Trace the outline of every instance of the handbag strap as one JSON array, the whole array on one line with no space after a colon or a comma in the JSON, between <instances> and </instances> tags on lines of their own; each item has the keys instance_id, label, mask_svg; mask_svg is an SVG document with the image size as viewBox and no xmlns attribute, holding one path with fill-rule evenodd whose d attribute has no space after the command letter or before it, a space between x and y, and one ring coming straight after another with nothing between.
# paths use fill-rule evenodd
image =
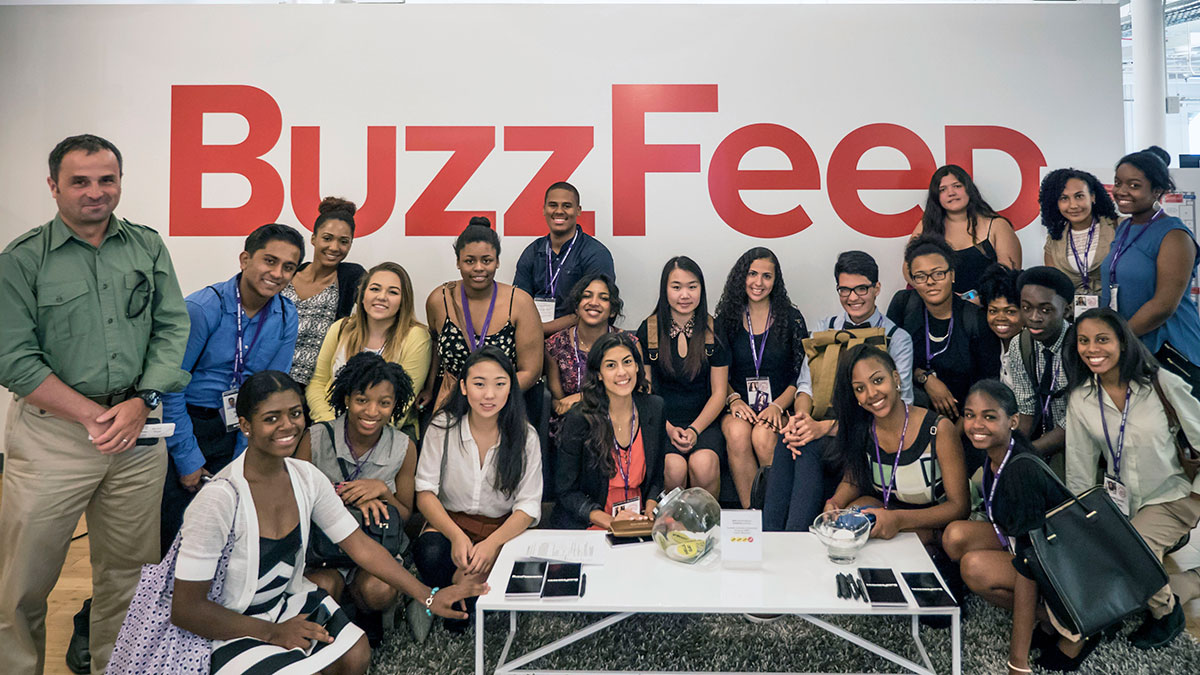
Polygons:
<instances>
[{"instance_id":1,"label":"handbag strap","mask_svg":"<svg viewBox=\"0 0 1200 675\"><path fill-rule=\"evenodd\" d=\"M1077 496L1067 488L1060 478L1054 472L1040 457L1033 453L1026 452L1017 455L1010 460L1010 467L1019 462L1024 462L1033 464L1044 476L1048 480L1059 487L1063 493L1068 494L1068 499L1063 503L1072 502L1082 508L1087 509L1085 505L1080 502ZM1062 504L1054 507L1051 511L1056 511L1062 508Z\"/></svg>"},{"instance_id":2,"label":"handbag strap","mask_svg":"<svg viewBox=\"0 0 1200 675\"><path fill-rule=\"evenodd\" d=\"M219 481L227 483L233 489L235 497L233 516L229 532L214 574L214 578L208 595L209 599L215 601L223 591L225 574L235 541L236 521L238 510L240 506L240 493L234 483L227 478L211 478L207 485L212 485Z\"/></svg>"},{"instance_id":3,"label":"handbag strap","mask_svg":"<svg viewBox=\"0 0 1200 675\"><path fill-rule=\"evenodd\" d=\"M1180 434L1182 427L1177 412L1165 394L1163 390L1156 374L1152 381L1152 385L1163 408L1167 418L1170 431L1177 444L1182 444L1186 445L1188 449L1194 453L1195 451L1190 442L1185 435Z\"/></svg>"}]
</instances>

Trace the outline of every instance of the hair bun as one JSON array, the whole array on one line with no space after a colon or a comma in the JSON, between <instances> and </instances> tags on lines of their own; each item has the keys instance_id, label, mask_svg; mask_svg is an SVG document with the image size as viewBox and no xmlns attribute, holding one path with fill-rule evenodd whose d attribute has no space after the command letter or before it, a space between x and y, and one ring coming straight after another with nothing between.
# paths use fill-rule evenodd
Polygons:
<instances>
[{"instance_id":1,"label":"hair bun","mask_svg":"<svg viewBox=\"0 0 1200 675\"><path fill-rule=\"evenodd\" d=\"M484 216L473 216L470 220L468 226L481 226L489 229L493 229L490 219Z\"/></svg>"},{"instance_id":2,"label":"hair bun","mask_svg":"<svg viewBox=\"0 0 1200 675\"><path fill-rule=\"evenodd\" d=\"M352 201L337 197L325 197L318 206L318 213L322 215L337 212L343 212L353 216L357 209L356 205Z\"/></svg>"},{"instance_id":3,"label":"hair bun","mask_svg":"<svg viewBox=\"0 0 1200 675\"><path fill-rule=\"evenodd\" d=\"M1154 156L1161 160L1163 164L1169 167L1171 160L1171 155L1164 149L1156 145L1153 145L1142 151Z\"/></svg>"}]
</instances>

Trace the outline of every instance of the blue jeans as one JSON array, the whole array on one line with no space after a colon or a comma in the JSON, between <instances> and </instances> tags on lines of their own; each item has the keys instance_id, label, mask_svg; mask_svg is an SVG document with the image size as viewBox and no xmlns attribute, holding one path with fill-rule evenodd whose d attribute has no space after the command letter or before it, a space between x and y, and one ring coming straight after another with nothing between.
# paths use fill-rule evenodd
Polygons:
<instances>
[{"instance_id":1,"label":"blue jeans","mask_svg":"<svg viewBox=\"0 0 1200 675\"><path fill-rule=\"evenodd\" d=\"M768 476L763 515L763 531L791 531L806 532L814 519L821 513L824 501L824 482L821 458L825 448L833 439L828 437L815 440L804 446L802 454L795 458L781 438L776 447Z\"/></svg>"}]
</instances>

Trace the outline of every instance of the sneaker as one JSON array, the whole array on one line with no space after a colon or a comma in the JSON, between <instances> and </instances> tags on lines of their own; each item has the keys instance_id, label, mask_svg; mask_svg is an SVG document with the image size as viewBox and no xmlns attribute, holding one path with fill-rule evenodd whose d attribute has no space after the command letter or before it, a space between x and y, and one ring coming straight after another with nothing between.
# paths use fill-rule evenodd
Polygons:
<instances>
[{"instance_id":1,"label":"sneaker","mask_svg":"<svg viewBox=\"0 0 1200 675\"><path fill-rule=\"evenodd\" d=\"M1186 621L1179 597L1174 595L1174 608L1169 614L1160 618L1147 617L1143 624L1129 635L1129 641L1136 647L1143 650L1153 649L1165 646L1175 639L1184 629Z\"/></svg>"},{"instance_id":2,"label":"sneaker","mask_svg":"<svg viewBox=\"0 0 1200 675\"><path fill-rule=\"evenodd\" d=\"M762 624L771 623L779 620L784 616L781 614L762 614L746 613L742 615L749 623Z\"/></svg>"},{"instance_id":3,"label":"sneaker","mask_svg":"<svg viewBox=\"0 0 1200 675\"><path fill-rule=\"evenodd\" d=\"M77 675L82 675L90 673L90 659L89 636L91 598L85 600L81 609L73 618L74 629L70 639L65 657L67 668Z\"/></svg>"}]
</instances>

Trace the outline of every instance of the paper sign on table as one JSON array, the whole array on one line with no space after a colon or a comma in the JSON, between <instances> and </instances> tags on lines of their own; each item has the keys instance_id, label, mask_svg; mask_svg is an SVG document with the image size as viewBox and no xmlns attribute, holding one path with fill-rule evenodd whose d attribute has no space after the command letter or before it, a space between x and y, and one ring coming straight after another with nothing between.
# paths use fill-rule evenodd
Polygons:
<instances>
[{"instance_id":1,"label":"paper sign on table","mask_svg":"<svg viewBox=\"0 0 1200 675\"><path fill-rule=\"evenodd\" d=\"M721 557L726 567L761 567L763 558L762 547L763 534L762 525L762 512L758 510L722 510L721 515Z\"/></svg>"},{"instance_id":2,"label":"paper sign on table","mask_svg":"<svg viewBox=\"0 0 1200 675\"><path fill-rule=\"evenodd\" d=\"M602 539L585 536L575 537L554 536L550 537L535 537L521 542L525 547L519 557L548 561L580 563L584 565L604 565L608 552L608 547Z\"/></svg>"}]
</instances>

